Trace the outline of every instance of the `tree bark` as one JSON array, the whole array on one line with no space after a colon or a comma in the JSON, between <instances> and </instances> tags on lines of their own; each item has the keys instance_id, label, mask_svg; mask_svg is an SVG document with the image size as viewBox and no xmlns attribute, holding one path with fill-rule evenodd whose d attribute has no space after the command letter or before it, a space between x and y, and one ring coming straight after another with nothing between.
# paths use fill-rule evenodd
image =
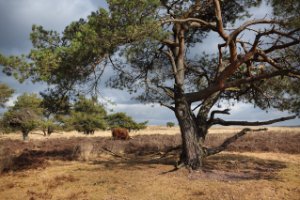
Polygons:
<instances>
[{"instance_id":1,"label":"tree bark","mask_svg":"<svg viewBox=\"0 0 300 200\"><path fill-rule=\"evenodd\" d=\"M54 132L54 128L50 126L48 126L47 129L47 135L49 136Z\"/></svg>"},{"instance_id":2,"label":"tree bark","mask_svg":"<svg viewBox=\"0 0 300 200\"><path fill-rule=\"evenodd\" d=\"M28 141L29 138L28 137L29 132L27 131L22 131L23 141Z\"/></svg>"},{"instance_id":3,"label":"tree bark","mask_svg":"<svg viewBox=\"0 0 300 200\"><path fill-rule=\"evenodd\" d=\"M196 119L191 109L182 92L177 90L175 93L176 96L175 101L175 113L178 120L181 132L182 140L182 150L180 158L179 165L183 164L189 168L196 170L202 168L203 158L205 157L205 153L203 145L203 139L201 136L202 129L197 126Z\"/></svg>"}]
</instances>

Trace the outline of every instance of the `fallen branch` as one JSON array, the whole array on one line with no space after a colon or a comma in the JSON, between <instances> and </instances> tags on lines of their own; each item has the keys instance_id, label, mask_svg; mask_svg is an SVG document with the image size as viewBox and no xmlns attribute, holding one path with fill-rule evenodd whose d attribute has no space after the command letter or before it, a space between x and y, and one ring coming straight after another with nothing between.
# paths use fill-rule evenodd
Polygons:
<instances>
[{"instance_id":1,"label":"fallen branch","mask_svg":"<svg viewBox=\"0 0 300 200\"><path fill-rule=\"evenodd\" d=\"M226 139L220 146L213 148L206 149L206 156L210 156L222 152L220 151L224 151L228 146L229 145L234 142L238 139L243 136L247 133L250 132L254 132L267 131L267 128L258 129L254 129L246 128L244 129L233 136L229 138Z\"/></svg>"}]
</instances>

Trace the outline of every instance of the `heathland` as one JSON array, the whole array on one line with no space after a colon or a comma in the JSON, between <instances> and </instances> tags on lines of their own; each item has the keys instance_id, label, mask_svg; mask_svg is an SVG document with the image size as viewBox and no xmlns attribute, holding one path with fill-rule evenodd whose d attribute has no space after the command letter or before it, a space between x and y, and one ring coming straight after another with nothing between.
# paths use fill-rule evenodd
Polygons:
<instances>
[{"instance_id":1,"label":"heathland","mask_svg":"<svg viewBox=\"0 0 300 200\"><path fill-rule=\"evenodd\" d=\"M41 132L32 132L29 142L23 142L20 133L0 135L0 199L89 199L118 200L125 199L132 200L153 199L157 200L176 199L290 199L300 199L300 128L274 127L269 127L267 131L249 133L229 146L225 152L206 158L202 171L190 171L184 168L172 172L180 152L177 147L181 144L181 140L178 127L169 128L160 126L147 127L147 129L135 132L129 132L133 139L125 141L112 140L110 131L99 131L89 137L76 132L65 132L55 133L45 138ZM206 146L210 147L219 145L228 137L242 129L241 127L229 128L218 127L212 129L206 141Z\"/></svg>"}]
</instances>

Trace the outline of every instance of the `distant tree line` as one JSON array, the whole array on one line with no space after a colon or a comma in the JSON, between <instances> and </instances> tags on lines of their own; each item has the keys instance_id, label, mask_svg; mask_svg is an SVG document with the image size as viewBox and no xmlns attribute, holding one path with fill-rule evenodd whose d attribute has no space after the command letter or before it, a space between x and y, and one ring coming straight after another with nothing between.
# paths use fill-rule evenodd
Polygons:
<instances>
[{"instance_id":1,"label":"distant tree line","mask_svg":"<svg viewBox=\"0 0 300 200\"><path fill-rule=\"evenodd\" d=\"M32 94L24 93L23 95L19 96L13 106L9 107L0 119L1 129L4 132L8 133L18 131L22 132L24 141L28 139L28 134L35 129L43 131L44 136L49 136L55 131L63 130L66 131L76 130L85 134L93 134L97 130L105 130L119 127L128 129L129 130L138 130L146 128L147 121L140 123L135 122L131 117L126 115L126 113L119 113L107 114L104 106L97 102L96 99L88 99L83 96L79 96L72 104L68 98L57 98L48 96L41 93L42 99L36 94ZM2 89L0 84L1 94L2 90L9 91L4 99L1 103L4 108L4 104L12 94L14 90L10 90L7 86Z\"/></svg>"}]
</instances>

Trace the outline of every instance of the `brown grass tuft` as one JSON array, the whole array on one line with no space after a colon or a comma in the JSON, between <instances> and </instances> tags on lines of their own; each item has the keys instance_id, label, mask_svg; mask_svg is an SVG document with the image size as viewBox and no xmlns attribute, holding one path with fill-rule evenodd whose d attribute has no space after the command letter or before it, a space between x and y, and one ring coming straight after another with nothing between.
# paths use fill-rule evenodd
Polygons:
<instances>
[{"instance_id":1,"label":"brown grass tuft","mask_svg":"<svg viewBox=\"0 0 300 200\"><path fill-rule=\"evenodd\" d=\"M68 182L75 182L79 180L80 179L76 178L72 175L58 175L60 176L56 176L51 180L44 180L44 184L46 185L48 189L53 189L63 185Z\"/></svg>"},{"instance_id":2,"label":"brown grass tuft","mask_svg":"<svg viewBox=\"0 0 300 200\"><path fill-rule=\"evenodd\" d=\"M40 199L47 200L51 200L53 196L49 191L41 192L36 192L32 190L27 190L27 196L29 196L29 199L32 200Z\"/></svg>"}]
</instances>

